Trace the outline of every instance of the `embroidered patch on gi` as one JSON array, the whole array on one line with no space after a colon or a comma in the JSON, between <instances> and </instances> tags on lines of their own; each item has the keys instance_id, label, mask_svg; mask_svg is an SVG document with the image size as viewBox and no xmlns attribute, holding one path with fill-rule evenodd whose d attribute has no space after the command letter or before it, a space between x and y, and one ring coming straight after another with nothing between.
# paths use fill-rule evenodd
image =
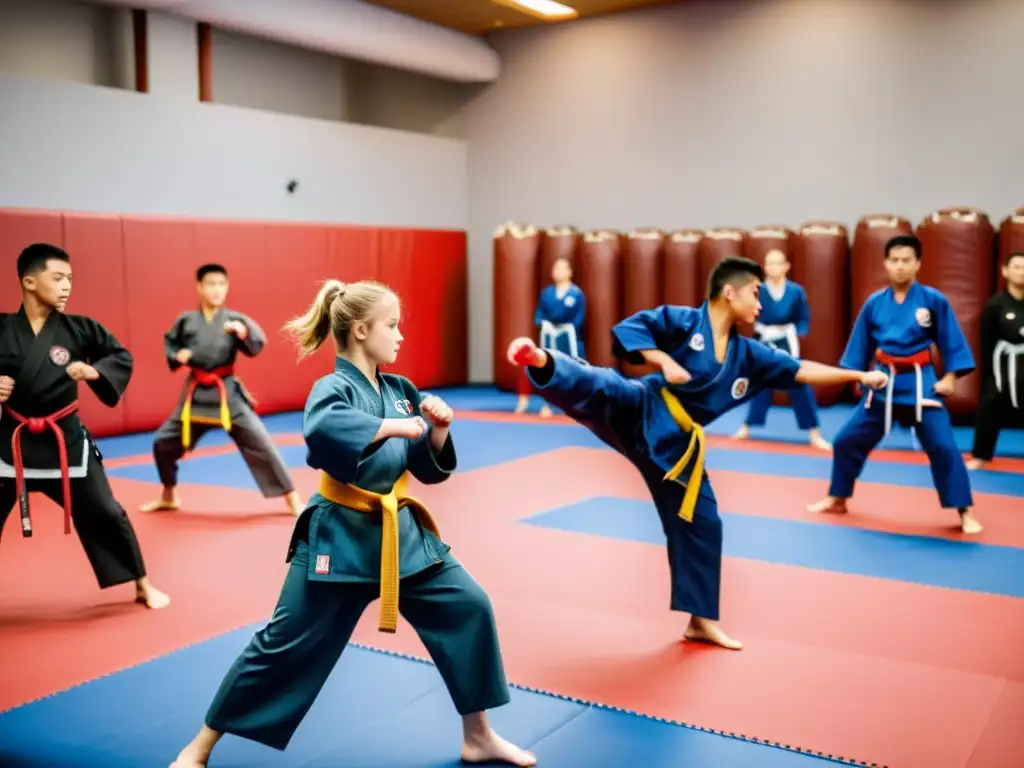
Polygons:
<instances>
[{"instance_id":1,"label":"embroidered patch on gi","mask_svg":"<svg viewBox=\"0 0 1024 768\"><path fill-rule=\"evenodd\" d=\"M564 298L563 302L566 307L573 307L575 304L575 299L573 295L568 295Z\"/></svg>"},{"instance_id":2,"label":"embroidered patch on gi","mask_svg":"<svg viewBox=\"0 0 1024 768\"><path fill-rule=\"evenodd\" d=\"M70 359L70 354L67 349L57 345L51 347L48 354L52 363L59 366L63 366L67 365Z\"/></svg>"},{"instance_id":3,"label":"embroidered patch on gi","mask_svg":"<svg viewBox=\"0 0 1024 768\"><path fill-rule=\"evenodd\" d=\"M749 379L742 377L735 380L731 389L731 394L734 399L741 399L746 393L749 386Z\"/></svg>"},{"instance_id":4,"label":"embroidered patch on gi","mask_svg":"<svg viewBox=\"0 0 1024 768\"><path fill-rule=\"evenodd\" d=\"M317 555L315 563L315 574L325 574L329 573L330 567L330 555Z\"/></svg>"},{"instance_id":5,"label":"embroidered patch on gi","mask_svg":"<svg viewBox=\"0 0 1024 768\"><path fill-rule=\"evenodd\" d=\"M915 318L921 327L926 328L930 327L932 320L930 311L926 308L919 308L915 310Z\"/></svg>"},{"instance_id":6,"label":"embroidered patch on gi","mask_svg":"<svg viewBox=\"0 0 1024 768\"><path fill-rule=\"evenodd\" d=\"M411 401L407 399L403 399L394 401L394 406L398 412L404 415L411 416L413 413Z\"/></svg>"},{"instance_id":7,"label":"embroidered patch on gi","mask_svg":"<svg viewBox=\"0 0 1024 768\"><path fill-rule=\"evenodd\" d=\"M695 333L690 340L689 345L692 350L699 352L705 350L705 341L703 335L699 333Z\"/></svg>"}]
</instances>

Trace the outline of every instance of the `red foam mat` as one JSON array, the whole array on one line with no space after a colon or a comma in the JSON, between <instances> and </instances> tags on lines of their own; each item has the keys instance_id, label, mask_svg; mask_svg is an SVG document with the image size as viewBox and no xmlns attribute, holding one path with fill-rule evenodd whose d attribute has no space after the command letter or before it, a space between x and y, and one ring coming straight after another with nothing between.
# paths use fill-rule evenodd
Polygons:
<instances>
[{"instance_id":1,"label":"red foam mat","mask_svg":"<svg viewBox=\"0 0 1024 768\"><path fill-rule=\"evenodd\" d=\"M673 719L883 765L987 768L1022 764L1024 749L1019 723L1024 721L1024 660L1018 639L1024 635L1024 600L727 558L723 581L723 622L747 647L739 654L679 642L685 618L667 611L667 567L661 547L559 532L516 523L521 517L612 490L628 494L638 487L630 469L587 449L564 449L458 476L444 485L414 489L431 507L454 551L491 595L499 620L509 678L517 683ZM0 596L0 653L5 660L0 709L113 671L269 615L280 587L291 520L253 491L184 487L187 511L133 516L154 579L176 602L156 615L130 605L131 587L99 594L76 540L61 535L59 510L41 498L35 504L39 536L26 542L9 527L0 558L0 583L19 585ZM395 637L376 632L377 606L373 604L357 630L356 641L424 657L420 640L404 621ZM113 484L126 507L133 510L157 490L150 484L118 479ZM295 472L299 492L310 493L317 483L314 471Z\"/></svg>"},{"instance_id":2,"label":"red foam mat","mask_svg":"<svg viewBox=\"0 0 1024 768\"><path fill-rule=\"evenodd\" d=\"M12 260L30 242L45 241L67 248L74 266L74 290L67 311L91 316L106 325L133 354L136 364L133 380L120 407L108 410L82 388L82 412L97 437L158 427L173 407L183 379L170 373L163 356L163 336L180 313L197 305L194 272L204 262L219 262L228 269L232 286L227 305L254 317L269 337L266 349L256 360L240 359L238 372L259 402L257 409L263 413L302 408L312 382L331 369L333 352L329 344L314 358L297 366L297 351L281 330L285 321L306 311L323 279L331 277L343 280L376 279L391 285L401 294L409 339L394 370L410 376L422 387L465 384L468 374L466 316L466 236L464 232L295 223L205 220L173 217L0 210L0 250ZM21 302L16 280L0 283L0 311L13 312Z\"/></svg>"}]
</instances>

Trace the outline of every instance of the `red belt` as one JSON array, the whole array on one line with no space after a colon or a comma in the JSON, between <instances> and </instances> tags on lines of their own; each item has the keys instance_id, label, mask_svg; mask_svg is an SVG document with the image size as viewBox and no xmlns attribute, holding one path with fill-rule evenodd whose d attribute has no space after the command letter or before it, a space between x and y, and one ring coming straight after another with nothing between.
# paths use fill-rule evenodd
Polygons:
<instances>
[{"instance_id":1,"label":"red belt","mask_svg":"<svg viewBox=\"0 0 1024 768\"><path fill-rule=\"evenodd\" d=\"M41 434L48 428L53 432L57 440L59 460L62 482L63 503L65 522L65 534L71 534L71 493L68 456L64 434L57 422L77 411L79 404L75 401L54 413L44 417L24 417L4 404L3 409L19 423L12 434L12 458L15 468L17 493L20 500L26 493L23 456L21 449L21 431L27 427L32 434ZM31 535L31 523L27 516L27 506L23 506L23 530L26 536Z\"/></svg>"},{"instance_id":2,"label":"red belt","mask_svg":"<svg viewBox=\"0 0 1024 768\"><path fill-rule=\"evenodd\" d=\"M225 431L230 431L231 427L230 409L224 379L234 375L234 365L226 365L209 371L191 368L191 380L186 390L181 413L183 447L188 448L191 443L191 401L197 386L215 386L219 389L220 401L220 422Z\"/></svg>"},{"instance_id":3,"label":"red belt","mask_svg":"<svg viewBox=\"0 0 1024 768\"><path fill-rule=\"evenodd\" d=\"M924 366L933 364L930 347L912 355L902 356L888 354L880 349L876 350L875 359L882 365L889 369L889 379L886 391L884 431L886 436L890 433L892 425L892 414L895 377L898 373L914 372L916 376L915 417L917 423L921 423L923 417L922 412L924 401L922 370ZM870 389L865 404L866 409L870 407L873 399L874 391Z\"/></svg>"},{"instance_id":4,"label":"red belt","mask_svg":"<svg viewBox=\"0 0 1024 768\"><path fill-rule=\"evenodd\" d=\"M915 370L915 366L923 366L932 364L931 350L926 348L917 353L907 356L901 356L891 355L882 351L881 349L876 350L875 357L878 362L890 368L894 373L903 373Z\"/></svg>"}]
</instances>

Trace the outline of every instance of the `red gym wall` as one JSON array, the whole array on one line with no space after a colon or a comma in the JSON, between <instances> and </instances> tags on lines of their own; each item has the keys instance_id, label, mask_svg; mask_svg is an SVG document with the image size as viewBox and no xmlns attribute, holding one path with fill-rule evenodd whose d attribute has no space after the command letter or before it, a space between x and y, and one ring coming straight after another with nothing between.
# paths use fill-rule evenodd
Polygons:
<instances>
[{"instance_id":1,"label":"red gym wall","mask_svg":"<svg viewBox=\"0 0 1024 768\"><path fill-rule=\"evenodd\" d=\"M999 266L1010 252L1024 251L1024 207L1005 217L997 230L985 213L967 208L944 208L923 219L916 228L906 218L888 213L863 216L852 229L839 222L810 221L793 230L779 224L750 230L735 228L663 233L657 230L575 232L570 229L542 232L523 224L500 227L494 237L494 381L501 389L514 390L518 375L504 357L508 342L518 336L537 336L532 318L539 292L550 280L551 263L556 255L570 255L575 265L575 279L587 297L586 339L588 360L595 365L619 366L611 353L610 327L620 319L639 310L664 303L696 306L704 299L709 272L723 258L735 254L761 261L771 247L786 251L792 265L790 277L805 287L811 308L811 329L801 351L804 357L835 365L846 345L850 328L868 295L887 284L883 263L883 244L895 234L915 232L924 246L919 280L940 290L949 298L980 367L980 315L987 300L1002 284ZM948 404L953 415L969 415L977 406L981 390L978 374L972 374L960 384ZM831 405L848 396L844 388L818 388L818 404ZM633 376L642 371L623 365L624 372Z\"/></svg>"},{"instance_id":2,"label":"red gym wall","mask_svg":"<svg viewBox=\"0 0 1024 768\"><path fill-rule=\"evenodd\" d=\"M313 381L331 370L333 352L328 348L298 365L295 349L280 330L286 320L305 311L323 279L379 279L392 287L402 297L404 346L393 371L410 377L421 389L467 382L467 235L461 231L215 220L0 209L0 253L7 254L8 279L0 280L0 307L7 312L16 311L21 299L14 273L14 256L30 242L46 241L67 249L74 264L74 286L68 313L90 315L104 324L135 355L135 373L122 404L112 410L103 406L82 386L82 417L98 437L156 428L173 408L184 374L170 374L163 355L163 335L180 312L197 305L194 271L202 262L224 263L230 274L229 306L253 317L268 335L267 349L255 359L239 358L238 372L257 400L261 414L302 408Z\"/></svg>"}]
</instances>

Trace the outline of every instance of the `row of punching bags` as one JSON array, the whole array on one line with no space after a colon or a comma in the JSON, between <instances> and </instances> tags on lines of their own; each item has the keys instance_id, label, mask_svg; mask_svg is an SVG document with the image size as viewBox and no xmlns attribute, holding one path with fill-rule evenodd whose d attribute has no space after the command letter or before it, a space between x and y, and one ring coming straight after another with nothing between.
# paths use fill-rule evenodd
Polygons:
<instances>
[{"instance_id":1,"label":"row of punching bags","mask_svg":"<svg viewBox=\"0 0 1024 768\"><path fill-rule=\"evenodd\" d=\"M888 284L884 266L884 243L897 234L916 233L922 242L923 257L918 279L947 295L980 366L980 317L986 302L1003 281L998 267L1009 253L1024 252L1024 207L1002 221L998 234L986 213L968 208L946 208L929 215L915 229L905 217L884 214L864 216L857 224L851 242L848 227L833 221L811 221L794 230L781 225L753 229L682 230L666 233L658 229L634 230L626 234L600 230L581 233L569 227L541 232L531 225L507 223L494 232L494 373L496 386L508 392L517 388L519 374L504 357L508 343L518 336L538 337L533 317L540 291L550 280L551 267L558 258L568 257L574 266L574 279L586 297L584 339L590 364L620 368L630 376L644 371L618 363L612 352L610 329L616 322L636 312L663 304L697 306L704 300L709 274L717 263L728 256L744 256L763 263L764 255L773 248L784 251L792 264L789 278L805 287L811 312L810 333L800 346L803 358L836 365L843 352L853 323L868 295ZM953 414L971 414L979 404L981 380L977 372L962 380L947 404ZM849 395L846 387L818 387L815 391L819 405L833 405Z\"/></svg>"}]
</instances>

